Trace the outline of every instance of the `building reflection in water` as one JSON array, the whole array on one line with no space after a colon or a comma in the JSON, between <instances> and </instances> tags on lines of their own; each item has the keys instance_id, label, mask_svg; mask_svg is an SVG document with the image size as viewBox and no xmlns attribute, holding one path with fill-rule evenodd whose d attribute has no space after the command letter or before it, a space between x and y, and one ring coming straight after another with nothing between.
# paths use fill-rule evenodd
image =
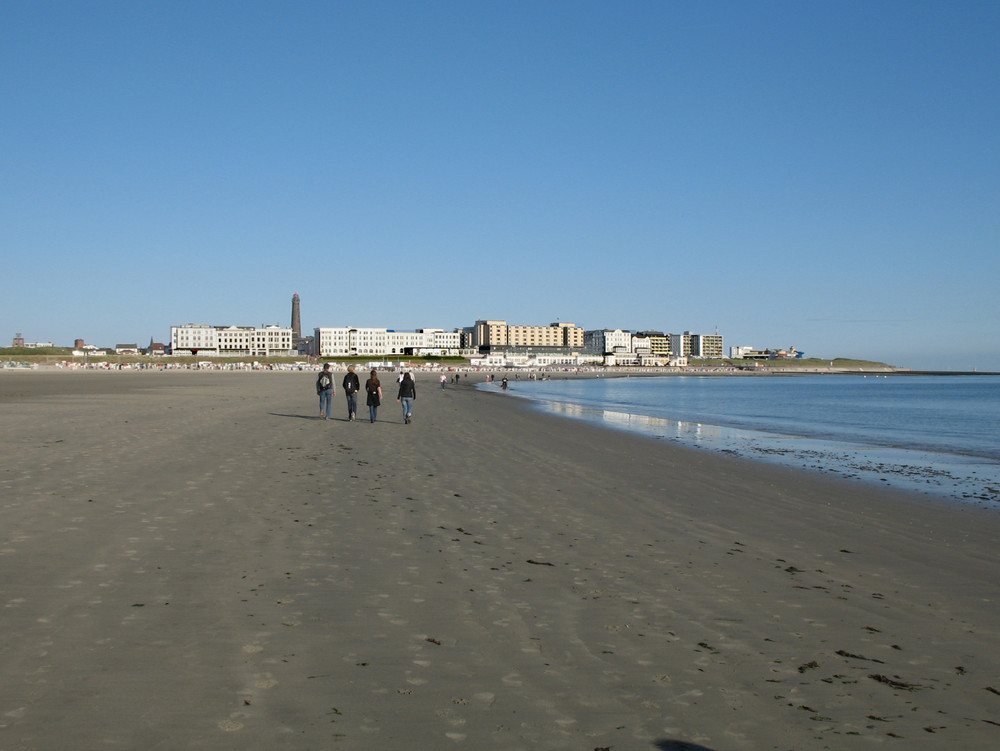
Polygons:
<instances>
[{"instance_id":1,"label":"building reflection in water","mask_svg":"<svg viewBox=\"0 0 1000 751\"><path fill-rule=\"evenodd\" d=\"M546 401L541 404L549 412L564 416L604 423L611 427L643 433L650 435L698 442L709 441L713 443L728 438L734 438L737 431L718 426L694 422L688 422L617 411L598 409L575 404L550 401Z\"/></svg>"}]
</instances>

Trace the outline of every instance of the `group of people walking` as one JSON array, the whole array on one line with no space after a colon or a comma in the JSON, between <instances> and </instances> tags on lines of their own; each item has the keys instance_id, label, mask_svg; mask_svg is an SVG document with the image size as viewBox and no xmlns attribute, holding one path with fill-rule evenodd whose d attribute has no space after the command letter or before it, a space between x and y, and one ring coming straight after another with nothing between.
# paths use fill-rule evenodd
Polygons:
<instances>
[{"instance_id":1,"label":"group of people walking","mask_svg":"<svg viewBox=\"0 0 1000 751\"><path fill-rule=\"evenodd\" d=\"M330 363L325 363L317 378L316 388L319 399L320 419L330 419L332 407L332 399L336 393ZM415 382L411 372L406 372L400 376L397 401L401 403L405 425L411 423L413 402L416 398ZM349 421L355 421L357 413L357 399L361 388L360 379L356 372L356 365L350 365L342 381L342 386L346 396ZM376 422L378 409L383 399L383 392L376 370L372 369L369 377L364 384L365 392L367 396L366 403L369 409L370 422Z\"/></svg>"}]
</instances>

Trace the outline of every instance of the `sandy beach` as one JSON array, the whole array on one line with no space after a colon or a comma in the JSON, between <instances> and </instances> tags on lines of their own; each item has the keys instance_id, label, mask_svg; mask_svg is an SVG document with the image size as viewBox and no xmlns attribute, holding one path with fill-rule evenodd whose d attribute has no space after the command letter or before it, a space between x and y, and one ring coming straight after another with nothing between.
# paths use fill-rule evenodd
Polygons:
<instances>
[{"instance_id":1,"label":"sandy beach","mask_svg":"<svg viewBox=\"0 0 1000 751\"><path fill-rule=\"evenodd\" d=\"M0 749L44 751L72 749L637 749L990 749L1000 747L1000 514L691 449L536 412L517 398L465 384L440 390L433 375L419 375L413 423L404 426L391 374L377 423L347 421L339 374L333 421L319 421L313 373L143 372L0 372L0 630Z\"/></svg>"}]
</instances>

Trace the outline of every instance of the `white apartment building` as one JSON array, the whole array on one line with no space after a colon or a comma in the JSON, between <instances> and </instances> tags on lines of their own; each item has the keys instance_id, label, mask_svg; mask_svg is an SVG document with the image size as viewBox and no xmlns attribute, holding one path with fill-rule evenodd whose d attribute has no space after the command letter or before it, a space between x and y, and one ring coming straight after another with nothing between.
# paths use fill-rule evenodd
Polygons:
<instances>
[{"instance_id":1,"label":"white apartment building","mask_svg":"<svg viewBox=\"0 0 1000 751\"><path fill-rule=\"evenodd\" d=\"M615 330L595 330L585 332L585 345L588 350L602 355L616 353L628 353L633 351L633 334L629 331L617 329Z\"/></svg>"},{"instance_id":2,"label":"white apartment building","mask_svg":"<svg viewBox=\"0 0 1000 751\"><path fill-rule=\"evenodd\" d=\"M385 356L386 352L387 328L351 327L318 327L314 329L313 354L322 357Z\"/></svg>"},{"instance_id":3,"label":"white apartment building","mask_svg":"<svg viewBox=\"0 0 1000 751\"><path fill-rule=\"evenodd\" d=\"M659 332L632 333L624 330L595 330L585 332L586 351L602 356L605 365L655 365L666 364L669 360L669 339Z\"/></svg>"},{"instance_id":4,"label":"white apartment building","mask_svg":"<svg viewBox=\"0 0 1000 751\"><path fill-rule=\"evenodd\" d=\"M632 335L631 351L639 355L651 355L652 353L651 339L647 336Z\"/></svg>"},{"instance_id":5,"label":"white apartment building","mask_svg":"<svg viewBox=\"0 0 1000 751\"><path fill-rule=\"evenodd\" d=\"M380 357L402 355L438 355L455 354L460 350L460 332L446 332L440 329L421 329L411 332L392 331L382 328L338 327L319 327L314 330L313 345L313 354L320 357Z\"/></svg>"},{"instance_id":6,"label":"white apartment building","mask_svg":"<svg viewBox=\"0 0 1000 751\"><path fill-rule=\"evenodd\" d=\"M254 356L258 357L281 356L294 356L296 352L293 342L291 329L274 325L258 327L242 326L216 326L197 324L186 324L171 327L171 350L173 354L194 354L228 356Z\"/></svg>"},{"instance_id":7,"label":"white apartment building","mask_svg":"<svg viewBox=\"0 0 1000 751\"><path fill-rule=\"evenodd\" d=\"M423 335L423 343L413 350L413 354L439 355L457 354L461 349L461 333L456 331L448 332L441 329L418 329L417 333Z\"/></svg>"},{"instance_id":8,"label":"white apartment building","mask_svg":"<svg viewBox=\"0 0 1000 751\"><path fill-rule=\"evenodd\" d=\"M217 332L217 327L208 325L196 324L188 324L171 327L171 350L173 354L217 354L219 348Z\"/></svg>"}]
</instances>

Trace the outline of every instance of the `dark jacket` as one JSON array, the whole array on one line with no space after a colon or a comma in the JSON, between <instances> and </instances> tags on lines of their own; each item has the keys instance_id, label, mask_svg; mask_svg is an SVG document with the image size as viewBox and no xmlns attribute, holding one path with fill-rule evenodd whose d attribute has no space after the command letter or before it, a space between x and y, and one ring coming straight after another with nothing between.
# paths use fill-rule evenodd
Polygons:
<instances>
[{"instance_id":1,"label":"dark jacket","mask_svg":"<svg viewBox=\"0 0 1000 751\"><path fill-rule=\"evenodd\" d=\"M411 379L404 379L404 380L400 382L398 394L397 398L401 399L405 397L414 398L416 397L415 388L415 382Z\"/></svg>"},{"instance_id":2,"label":"dark jacket","mask_svg":"<svg viewBox=\"0 0 1000 751\"><path fill-rule=\"evenodd\" d=\"M380 401L379 392L380 388L380 384L377 380L374 382L370 379L368 379L365 384L367 395L367 406L380 406Z\"/></svg>"},{"instance_id":3,"label":"dark jacket","mask_svg":"<svg viewBox=\"0 0 1000 751\"><path fill-rule=\"evenodd\" d=\"M342 385L346 393L350 394L358 392L360 389L360 383L359 376L353 372L348 372L344 377Z\"/></svg>"}]
</instances>

